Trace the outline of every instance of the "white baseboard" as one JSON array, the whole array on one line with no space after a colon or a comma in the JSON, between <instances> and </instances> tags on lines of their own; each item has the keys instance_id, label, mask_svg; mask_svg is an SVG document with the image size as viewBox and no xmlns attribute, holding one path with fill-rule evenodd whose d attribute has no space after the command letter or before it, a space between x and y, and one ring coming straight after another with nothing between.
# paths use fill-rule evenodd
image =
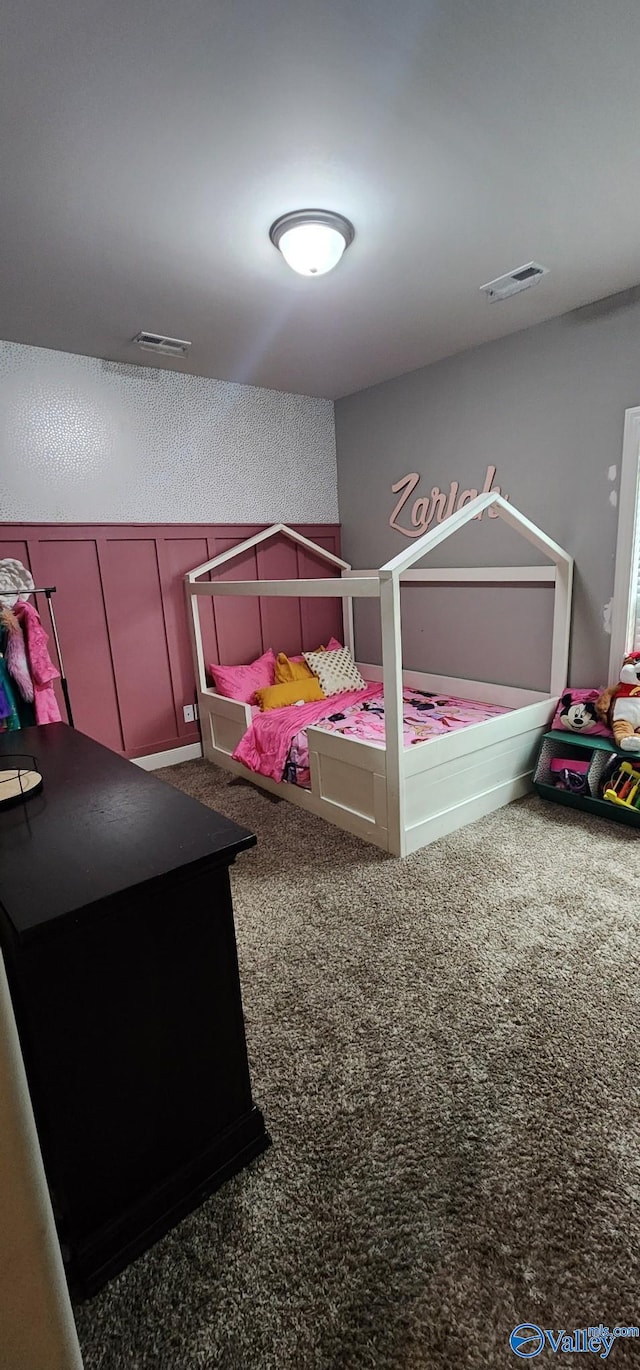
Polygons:
<instances>
[{"instance_id":1,"label":"white baseboard","mask_svg":"<svg viewBox=\"0 0 640 1370\"><path fill-rule=\"evenodd\" d=\"M162 751L133 759L134 763L144 769L150 771L163 767L202 758L202 748L199 742L176 748Z\"/></svg>"}]
</instances>

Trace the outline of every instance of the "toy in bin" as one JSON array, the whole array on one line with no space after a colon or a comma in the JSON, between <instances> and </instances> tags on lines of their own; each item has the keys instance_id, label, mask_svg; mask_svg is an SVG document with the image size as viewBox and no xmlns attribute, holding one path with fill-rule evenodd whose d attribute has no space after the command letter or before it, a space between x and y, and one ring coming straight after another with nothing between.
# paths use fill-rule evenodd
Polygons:
<instances>
[{"instance_id":1,"label":"toy in bin","mask_svg":"<svg viewBox=\"0 0 640 1370\"><path fill-rule=\"evenodd\" d=\"M550 776L551 784L556 788L569 791L574 794L587 794L587 778L590 762L586 760L580 760L569 758L553 757L550 762Z\"/></svg>"},{"instance_id":2,"label":"toy in bin","mask_svg":"<svg viewBox=\"0 0 640 1370\"><path fill-rule=\"evenodd\" d=\"M632 763L628 761L624 761L616 767L607 781L603 793L603 797L610 802L632 809L640 809L640 763Z\"/></svg>"}]
</instances>

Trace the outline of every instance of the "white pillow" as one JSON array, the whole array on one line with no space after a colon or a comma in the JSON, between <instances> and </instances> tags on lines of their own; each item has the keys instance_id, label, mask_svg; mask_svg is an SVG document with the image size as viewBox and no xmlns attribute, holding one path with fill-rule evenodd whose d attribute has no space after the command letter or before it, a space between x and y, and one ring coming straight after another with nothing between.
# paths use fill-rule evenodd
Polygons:
<instances>
[{"instance_id":1,"label":"white pillow","mask_svg":"<svg viewBox=\"0 0 640 1370\"><path fill-rule=\"evenodd\" d=\"M341 650L303 653L304 658L313 674L317 676L322 691L327 696L366 688L366 682L359 672L347 647L342 647Z\"/></svg>"}]
</instances>

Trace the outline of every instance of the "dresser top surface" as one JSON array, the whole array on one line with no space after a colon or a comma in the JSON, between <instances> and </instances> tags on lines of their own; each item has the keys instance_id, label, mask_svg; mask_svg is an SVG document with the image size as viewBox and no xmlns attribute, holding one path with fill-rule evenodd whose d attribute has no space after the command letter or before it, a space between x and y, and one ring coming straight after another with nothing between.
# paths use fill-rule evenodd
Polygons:
<instances>
[{"instance_id":1,"label":"dresser top surface","mask_svg":"<svg viewBox=\"0 0 640 1370\"><path fill-rule=\"evenodd\" d=\"M22 939L81 909L173 872L209 863L231 862L237 853L255 844L256 836L62 722L0 734L0 760L12 753L34 755L44 782L41 792L10 807L0 807L0 901L17 935Z\"/></svg>"}]
</instances>

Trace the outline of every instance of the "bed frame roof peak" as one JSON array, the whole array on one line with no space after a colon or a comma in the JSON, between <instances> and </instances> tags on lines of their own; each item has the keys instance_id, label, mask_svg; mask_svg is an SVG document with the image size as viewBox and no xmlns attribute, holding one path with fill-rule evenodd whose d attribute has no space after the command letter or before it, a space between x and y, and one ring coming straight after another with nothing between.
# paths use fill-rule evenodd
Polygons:
<instances>
[{"instance_id":1,"label":"bed frame roof peak","mask_svg":"<svg viewBox=\"0 0 640 1370\"><path fill-rule=\"evenodd\" d=\"M415 540L409 548L404 549L381 566L378 573L381 580L393 579L401 574L487 509L493 509L497 515L558 567L566 570L572 566L572 557L541 529L495 491L490 491L481 494ZM341 571L352 571L349 563L284 523L274 523L251 537L188 572L185 578L187 582L193 584L202 576L227 564L262 543L276 537L288 538Z\"/></svg>"},{"instance_id":2,"label":"bed frame roof peak","mask_svg":"<svg viewBox=\"0 0 640 1370\"><path fill-rule=\"evenodd\" d=\"M325 548L307 538L295 529L283 523L275 523L249 538L188 572L185 578L188 583L194 583L200 576L234 560L256 546L274 537L285 537L310 551L319 558L335 566L341 570L351 570L350 564Z\"/></svg>"},{"instance_id":3,"label":"bed frame roof peak","mask_svg":"<svg viewBox=\"0 0 640 1370\"><path fill-rule=\"evenodd\" d=\"M447 518L444 522L430 529L415 541L412 546L402 551L383 565L380 569L380 578L387 579L398 575L412 566L425 555L475 518L486 509L493 508L498 516L559 567L572 567L572 557L552 539L494 490L479 495Z\"/></svg>"}]
</instances>

